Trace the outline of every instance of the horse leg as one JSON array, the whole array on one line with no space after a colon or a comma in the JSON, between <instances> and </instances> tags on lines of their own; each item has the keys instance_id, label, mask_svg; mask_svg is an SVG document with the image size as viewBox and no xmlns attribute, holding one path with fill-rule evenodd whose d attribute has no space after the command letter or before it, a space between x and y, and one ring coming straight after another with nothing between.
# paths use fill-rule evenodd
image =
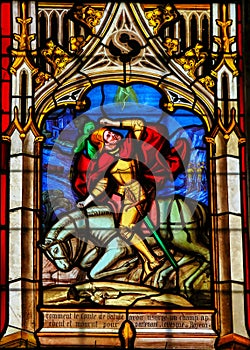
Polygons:
<instances>
[{"instance_id":1,"label":"horse leg","mask_svg":"<svg viewBox=\"0 0 250 350\"><path fill-rule=\"evenodd\" d=\"M162 288L165 286L167 277L170 273L174 271L174 267L171 265L164 269L162 269L156 274L154 283L154 287L158 288ZM177 262L178 268L182 267L182 266L195 260L195 258L187 255L185 255L178 261ZM176 287L178 288L178 280L177 283ZM176 273L178 274L178 270Z\"/></svg>"},{"instance_id":2,"label":"horse leg","mask_svg":"<svg viewBox=\"0 0 250 350\"><path fill-rule=\"evenodd\" d=\"M91 267L91 266L94 261L100 254L101 248L97 247L95 247L92 249L86 254L84 256L80 263L80 267L83 269L85 269Z\"/></svg>"},{"instance_id":3,"label":"horse leg","mask_svg":"<svg viewBox=\"0 0 250 350\"><path fill-rule=\"evenodd\" d=\"M189 299L192 295L194 290L193 287L194 282L196 281L198 277L200 277L210 266L209 262L205 261L201 264L201 266L197 268L197 270L186 279L184 283L185 293Z\"/></svg>"},{"instance_id":4,"label":"horse leg","mask_svg":"<svg viewBox=\"0 0 250 350\"><path fill-rule=\"evenodd\" d=\"M192 295L193 289L193 284L198 277L210 266L210 254L209 250L206 246L199 242L198 237L199 233L191 228L187 231L190 233L190 239L191 240L187 241L186 231L182 230L176 230L174 233L174 238L171 243L176 247L174 248L184 251L188 254L191 253L193 257L195 257L194 261L202 261L201 265L197 269L191 276L187 278L184 284L185 292L188 298Z\"/></svg>"},{"instance_id":5,"label":"horse leg","mask_svg":"<svg viewBox=\"0 0 250 350\"><path fill-rule=\"evenodd\" d=\"M131 247L125 246L123 241L118 238L114 238L107 246L105 251L102 256L90 271L90 277L93 279L99 279L118 274L122 273L126 273L132 269L135 265L138 259L136 258L126 262L124 265L117 268L111 269L109 268L121 259L130 255L132 251Z\"/></svg>"},{"instance_id":6,"label":"horse leg","mask_svg":"<svg viewBox=\"0 0 250 350\"><path fill-rule=\"evenodd\" d=\"M194 230L189 228L188 232L190 233L190 240L187 240L187 232L183 230L179 230L177 229L173 230L173 238L171 243L177 250L182 251L186 253L177 263L179 268L189 263L196 261L197 257L201 258L203 263L206 263L206 266L209 266L210 253L207 247L199 242L197 238L198 233ZM174 269L172 265L166 268L161 270L154 286L158 285L160 289L165 286L167 277ZM192 285L202 272L199 275L200 267L197 272L197 277L195 273L193 274L193 278L187 279L185 289L190 295L191 291ZM179 288L178 276L178 270L177 272L177 277L176 288Z\"/></svg>"}]
</instances>

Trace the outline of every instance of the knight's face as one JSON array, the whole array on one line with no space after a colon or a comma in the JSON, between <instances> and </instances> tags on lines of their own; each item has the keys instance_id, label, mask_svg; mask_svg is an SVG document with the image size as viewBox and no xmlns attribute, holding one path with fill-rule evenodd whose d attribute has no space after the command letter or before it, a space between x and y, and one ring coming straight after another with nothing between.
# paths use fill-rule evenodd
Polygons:
<instances>
[{"instance_id":1,"label":"knight's face","mask_svg":"<svg viewBox=\"0 0 250 350\"><path fill-rule=\"evenodd\" d=\"M53 262L61 271L65 271L69 270L70 267L68 262L66 258L62 249L59 244L55 244L48 249L49 256L50 258Z\"/></svg>"},{"instance_id":2,"label":"knight's face","mask_svg":"<svg viewBox=\"0 0 250 350\"><path fill-rule=\"evenodd\" d=\"M109 130L106 130L103 135L104 142L107 144L114 145L118 143L122 138L120 134L114 132Z\"/></svg>"}]
</instances>

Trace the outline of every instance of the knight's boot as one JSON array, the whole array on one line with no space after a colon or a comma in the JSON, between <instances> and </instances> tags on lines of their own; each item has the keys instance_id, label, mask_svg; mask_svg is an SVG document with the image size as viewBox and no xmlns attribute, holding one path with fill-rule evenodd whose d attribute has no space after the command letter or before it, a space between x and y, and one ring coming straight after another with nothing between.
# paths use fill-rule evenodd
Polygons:
<instances>
[{"instance_id":1,"label":"knight's boot","mask_svg":"<svg viewBox=\"0 0 250 350\"><path fill-rule=\"evenodd\" d=\"M133 238L132 236L131 242L135 247L138 251L142 259L143 265L143 271L141 279L142 282L145 282L164 262L164 258L162 257L155 256L153 252L151 250L140 237L136 234L134 234Z\"/></svg>"},{"instance_id":2,"label":"knight's boot","mask_svg":"<svg viewBox=\"0 0 250 350\"><path fill-rule=\"evenodd\" d=\"M143 272L141 277L141 281L143 282L147 280L163 263L163 259L156 256L154 254L152 251L141 238L138 234L134 233L134 235L128 228L124 228L123 233L122 235L136 248L140 255L142 259L143 268Z\"/></svg>"},{"instance_id":3,"label":"knight's boot","mask_svg":"<svg viewBox=\"0 0 250 350\"><path fill-rule=\"evenodd\" d=\"M155 272L156 272L157 268L158 268L162 265L162 261L157 257L153 258L156 260L152 261L149 261L141 251L140 252L137 246L137 248L138 250L143 262L143 272L141 277L141 281L144 282Z\"/></svg>"}]
</instances>

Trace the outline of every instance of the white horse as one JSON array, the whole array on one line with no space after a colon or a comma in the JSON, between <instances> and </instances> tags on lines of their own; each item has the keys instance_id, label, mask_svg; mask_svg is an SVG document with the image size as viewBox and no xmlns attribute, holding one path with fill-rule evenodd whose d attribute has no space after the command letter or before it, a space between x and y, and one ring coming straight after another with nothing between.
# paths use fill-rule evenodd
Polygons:
<instances>
[{"instance_id":1,"label":"white horse","mask_svg":"<svg viewBox=\"0 0 250 350\"><path fill-rule=\"evenodd\" d=\"M60 270L66 272L71 270L74 266L78 266L83 269L90 269L90 277L93 279L101 279L113 275L128 272L135 264L138 259L134 258L132 247L127 244L123 241L114 225L114 218L108 206L101 206L88 208L84 213L79 209L64 215L49 231L46 236L44 244L39 245L44 250L45 254L56 266ZM131 260L127 261L123 266L117 269L108 269L118 261L131 257ZM96 246L87 252L87 241L93 242Z\"/></svg>"},{"instance_id":2,"label":"white horse","mask_svg":"<svg viewBox=\"0 0 250 350\"><path fill-rule=\"evenodd\" d=\"M135 252L132 247L125 242L120 236L119 231L115 226L114 218L108 206L98 207L91 207L84 211L78 209L62 217L47 233L44 243L40 245L49 259L62 271L70 271L74 266L78 266L83 269L89 269L89 274L92 279L100 279L116 275L125 274L135 267L138 262L138 257L135 257ZM187 295L192 290L192 286L195 280L205 271L210 267L210 254L208 246L208 230L206 210L204 205L188 198L179 197L166 199L158 199L158 203L160 212L160 224L158 232L164 244L185 255L177 262L178 268L195 260L199 261L200 264L196 271L185 281L185 287ZM167 275L174 270L174 266L170 265L158 274L157 281L155 285L162 288L165 283ZM153 236L146 238L148 243L153 247L157 247L157 242ZM86 253L87 242L91 242L96 246ZM75 240L76 244L71 244Z\"/></svg>"}]
</instances>

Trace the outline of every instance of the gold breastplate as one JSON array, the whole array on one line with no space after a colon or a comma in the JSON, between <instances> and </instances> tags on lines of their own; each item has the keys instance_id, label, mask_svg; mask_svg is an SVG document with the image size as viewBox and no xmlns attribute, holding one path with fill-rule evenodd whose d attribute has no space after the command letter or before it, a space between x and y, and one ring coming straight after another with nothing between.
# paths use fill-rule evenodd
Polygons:
<instances>
[{"instance_id":1,"label":"gold breastplate","mask_svg":"<svg viewBox=\"0 0 250 350\"><path fill-rule=\"evenodd\" d=\"M135 161L136 160L132 159L127 160L119 159L111 170L110 172L118 184L119 185L124 185L129 183L133 180L136 179L136 172Z\"/></svg>"}]
</instances>

